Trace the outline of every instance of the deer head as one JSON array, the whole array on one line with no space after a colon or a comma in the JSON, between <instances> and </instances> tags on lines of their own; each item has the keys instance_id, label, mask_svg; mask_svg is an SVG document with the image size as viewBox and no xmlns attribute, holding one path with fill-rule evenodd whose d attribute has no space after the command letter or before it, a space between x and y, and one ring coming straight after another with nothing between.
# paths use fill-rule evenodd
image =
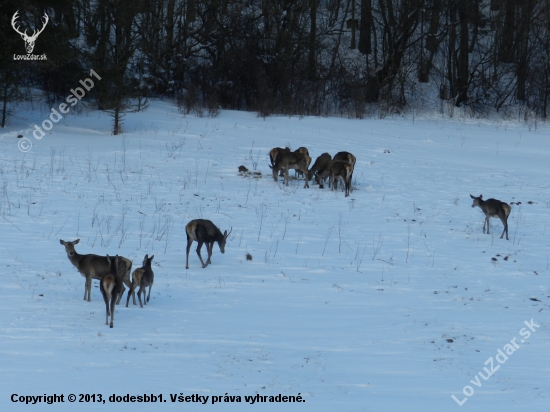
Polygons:
<instances>
[{"instance_id":1,"label":"deer head","mask_svg":"<svg viewBox=\"0 0 550 412\"><path fill-rule=\"evenodd\" d=\"M18 11L16 11L12 18L11 23L13 28L17 33L21 35L22 38L25 42L25 47L28 54L32 53L34 48L36 39L44 29L49 21L49 18L47 14L44 14L43 18L44 20L42 28L38 30L34 30L33 35L29 37L26 33L27 29L23 32L19 31L19 26L16 26L16 21L18 17Z\"/></svg>"}]
</instances>

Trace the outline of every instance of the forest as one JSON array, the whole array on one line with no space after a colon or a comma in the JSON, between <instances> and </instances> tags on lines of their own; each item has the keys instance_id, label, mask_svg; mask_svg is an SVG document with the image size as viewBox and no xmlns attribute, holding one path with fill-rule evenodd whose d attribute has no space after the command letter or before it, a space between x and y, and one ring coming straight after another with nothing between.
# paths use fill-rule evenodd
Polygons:
<instances>
[{"instance_id":1,"label":"forest","mask_svg":"<svg viewBox=\"0 0 550 412\"><path fill-rule=\"evenodd\" d=\"M548 116L550 39L550 0L212 0L51 0L47 1L3 0L0 4L0 86L2 128L16 112L17 103L37 99L37 90L49 105L64 98L91 69L97 72L102 79L86 97L87 107L108 112L114 119L113 134L121 132L124 113L143 110L150 98L174 99L183 112L214 116L222 109L257 111L261 117L273 114L322 116L337 115L358 118L373 115L383 117L413 108L440 110L451 115L454 107L464 107L471 116L485 116L492 112L544 119ZM16 57L27 52L21 34L41 30L31 54L47 56L42 60L21 60Z\"/></svg>"}]
</instances>

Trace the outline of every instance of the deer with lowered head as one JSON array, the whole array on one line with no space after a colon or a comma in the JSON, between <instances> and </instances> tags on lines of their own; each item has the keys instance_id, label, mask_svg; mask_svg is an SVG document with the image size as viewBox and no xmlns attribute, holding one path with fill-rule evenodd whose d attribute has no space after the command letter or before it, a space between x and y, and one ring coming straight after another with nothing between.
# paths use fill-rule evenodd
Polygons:
<instances>
[{"instance_id":1,"label":"deer with lowered head","mask_svg":"<svg viewBox=\"0 0 550 412\"><path fill-rule=\"evenodd\" d=\"M154 281L154 273L151 266L151 263L154 258L154 255L149 258L147 253L144 258L142 267L134 270L132 274L132 285L128 294L127 299L126 306L127 308L130 298L131 294L134 298L135 303L135 290L139 285L139 289L137 293L138 298L141 308L143 308L141 297L143 294L143 302L146 305L150 298L151 289ZM147 295L146 291L146 287L149 287L149 291Z\"/></svg>"},{"instance_id":2,"label":"deer with lowered head","mask_svg":"<svg viewBox=\"0 0 550 412\"><path fill-rule=\"evenodd\" d=\"M333 161L330 168L330 181L331 189L335 191L338 181L342 181L344 185L345 189L345 197L348 197L350 193L352 173L353 173L353 165L347 162L339 161Z\"/></svg>"},{"instance_id":3,"label":"deer with lowered head","mask_svg":"<svg viewBox=\"0 0 550 412\"><path fill-rule=\"evenodd\" d=\"M324 184L327 177L329 177L330 172L330 168L333 162L332 158L329 153L324 153L317 158L312 168L310 169L308 177L314 178L316 183L319 184L319 188L324 188ZM329 188L330 186L330 178L329 180Z\"/></svg>"},{"instance_id":4,"label":"deer with lowered head","mask_svg":"<svg viewBox=\"0 0 550 412\"><path fill-rule=\"evenodd\" d=\"M301 153L305 155L306 155L307 165L307 169L310 166L312 159L309 155L309 150L305 147L300 147L293 152L295 153ZM307 174L304 174L300 169L295 169L295 176L307 178Z\"/></svg>"},{"instance_id":5,"label":"deer with lowered head","mask_svg":"<svg viewBox=\"0 0 550 412\"><path fill-rule=\"evenodd\" d=\"M279 154L286 153L290 152L290 148L286 147L284 148L278 147L274 147L269 153L269 154L271 165L270 167L274 166L276 162L276 160L279 155ZM280 174L280 176L283 176L283 172L281 169Z\"/></svg>"},{"instance_id":6,"label":"deer with lowered head","mask_svg":"<svg viewBox=\"0 0 550 412\"><path fill-rule=\"evenodd\" d=\"M332 156L326 152L318 156L318 157L311 168L308 172L307 179L311 180L315 177L316 182L322 189L322 186L319 178L318 173L324 169L326 164L332 160Z\"/></svg>"},{"instance_id":7,"label":"deer with lowered head","mask_svg":"<svg viewBox=\"0 0 550 412\"><path fill-rule=\"evenodd\" d=\"M509 240L508 233L508 225L507 221L508 217L511 212L511 206L506 203L496 199L491 198L486 200L483 200L481 195L478 197L471 195L470 196L473 200L472 208L479 206L485 215L485 217L483 229L483 233L485 233L485 228L487 225L487 234L490 234L490 217L499 217L504 226L504 229L500 237L501 239L506 232L506 239Z\"/></svg>"},{"instance_id":8,"label":"deer with lowered head","mask_svg":"<svg viewBox=\"0 0 550 412\"><path fill-rule=\"evenodd\" d=\"M110 328L113 328L115 305L117 298L121 294L122 280L118 273L119 267L119 259L118 254L115 258L111 258L107 254L106 259L109 265L109 272L102 277L100 281L100 290L103 296L106 306L106 325L110 325ZM109 322L109 316L111 316L110 324Z\"/></svg>"},{"instance_id":9,"label":"deer with lowered head","mask_svg":"<svg viewBox=\"0 0 550 412\"><path fill-rule=\"evenodd\" d=\"M110 271L110 265L105 257L93 254L82 255L77 253L74 246L79 243L80 239L70 242L60 240L60 244L64 246L68 257L71 263L75 266L82 276L86 278L85 285L84 299L91 303L91 291L92 279L100 279ZM118 271L123 282L129 287L131 286L130 277L132 262L128 259L119 255L118 260ZM124 285L121 285L121 293L117 300L117 304L119 303L125 290ZM135 296L134 303L135 305Z\"/></svg>"},{"instance_id":10,"label":"deer with lowered head","mask_svg":"<svg viewBox=\"0 0 550 412\"><path fill-rule=\"evenodd\" d=\"M188 261L190 248L193 241L197 241L198 245L196 251L204 269L207 265L211 263L211 259L213 244L217 242L222 254L225 253L225 247L227 239L232 230L232 228L228 234L227 230L222 233L219 228L214 225L210 220L202 219L193 219L186 226L187 243L186 252L186 269L189 269ZM200 253L203 244L206 244L208 256L206 263L204 262Z\"/></svg>"},{"instance_id":11,"label":"deer with lowered head","mask_svg":"<svg viewBox=\"0 0 550 412\"><path fill-rule=\"evenodd\" d=\"M352 166L351 170L350 183L350 192L351 190L351 181L356 161L356 157L352 154L351 153L346 151L341 151L343 152L339 152L334 156L333 160L336 161L341 161L348 162Z\"/></svg>"},{"instance_id":12,"label":"deer with lowered head","mask_svg":"<svg viewBox=\"0 0 550 412\"><path fill-rule=\"evenodd\" d=\"M284 148L278 147L274 147L269 153L270 160L271 162L271 166L274 166L276 162L277 156L282 153L285 153L290 152L290 148L286 147Z\"/></svg>"},{"instance_id":13,"label":"deer with lowered head","mask_svg":"<svg viewBox=\"0 0 550 412\"><path fill-rule=\"evenodd\" d=\"M288 174L290 169L297 169L301 171L306 178L304 188L309 188L308 179L307 180L308 172L308 168L311 161L311 157L307 154L299 152L285 152L278 155L274 166L270 166L272 170L273 177L275 181L278 181L277 173L282 170L284 171L284 183L288 186L289 177Z\"/></svg>"}]
</instances>

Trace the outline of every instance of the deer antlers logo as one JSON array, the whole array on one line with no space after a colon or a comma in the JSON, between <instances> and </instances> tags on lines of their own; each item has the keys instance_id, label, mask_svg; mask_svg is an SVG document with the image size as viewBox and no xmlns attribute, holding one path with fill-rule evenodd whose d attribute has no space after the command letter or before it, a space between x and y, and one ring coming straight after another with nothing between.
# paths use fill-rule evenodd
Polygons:
<instances>
[{"instance_id":1,"label":"deer antlers logo","mask_svg":"<svg viewBox=\"0 0 550 412\"><path fill-rule=\"evenodd\" d=\"M20 34L25 43L25 47L28 54L32 53L35 45L35 41L44 29L49 21L49 16L45 13L43 18L44 19L42 28L38 30L34 30L32 36L28 36L26 33L27 29L23 32L19 31L19 26L16 26L16 21L18 17L18 11L16 11L13 16L11 22L13 29L19 34Z\"/></svg>"}]
</instances>

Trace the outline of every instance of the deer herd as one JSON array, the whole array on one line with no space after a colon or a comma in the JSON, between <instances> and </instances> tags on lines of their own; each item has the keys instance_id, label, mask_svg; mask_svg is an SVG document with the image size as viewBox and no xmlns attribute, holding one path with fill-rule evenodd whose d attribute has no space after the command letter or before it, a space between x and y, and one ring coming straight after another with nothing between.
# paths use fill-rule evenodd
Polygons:
<instances>
[{"instance_id":1,"label":"deer herd","mask_svg":"<svg viewBox=\"0 0 550 412\"><path fill-rule=\"evenodd\" d=\"M60 240L60 244L64 246L69 260L86 280L85 285L84 299L91 303L91 291L92 279L100 279L100 290L106 305L106 324L113 328L115 305L120 303L125 290L124 283L129 287L126 303L127 308L131 297L136 306L135 290L139 287L137 294L139 302L141 308L149 302L154 278L154 274L151 263L155 257L146 254L141 268L135 269L130 277L132 262L123 256L101 256L93 254L82 255L76 252L75 245L79 243L80 239L71 242ZM214 243L218 243L221 253L225 253L225 246L228 236L232 233L225 230L223 234L210 220L200 219L191 220L186 226L187 242L186 270L189 268L189 253L192 242L197 240L198 244L196 251L204 269L210 263ZM200 253L203 244L206 244L208 256L205 264Z\"/></svg>"},{"instance_id":2,"label":"deer herd","mask_svg":"<svg viewBox=\"0 0 550 412\"><path fill-rule=\"evenodd\" d=\"M93 279L100 279L100 290L106 306L106 324L113 328L115 305L119 304L125 291L125 285L129 287L126 303L127 308L131 297L134 305L136 305L136 290L141 309L149 302L154 278L154 274L151 263L154 257L146 254L141 267L134 270L131 275L132 261L122 256L103 256L92 254L81 255L74 249L81 239L77 239L71 242L60 240L60 244L64 246L69 260L85 279L84 299L91 303L91 288ZM342 182L346 197L349 196L356 158L353 154L344 151L338 153L333 157L328 153L321 154L310 169L311 159L307 148L301 147L294 151L287 148L276 147L269 152L270 166L274 179L277 183L279 175L284 177L284 184L288 186L290 169L294 169L297 175L303 177L305 181L304 188L309 188L309 181L314 179L320 188L324 187L325 180L329 177L329 188L336 190L338 182ZM218 243L221 254L225 253L225 245L232 230L223 232L208 219L193 219L185 227L187 239L186 256L186 269L189 269L189 254L191 246L195 240L198 244L196 252L204 269L210 264L214 243ZM485 215L483 231L487 225L487 234L490 233L490 217L499 217L504 227L501 238L506 234L506 239L509 240L507 219L511 212L511 205L496 199L483 199L482 194L478 197L470 195L473 200L472 208L479 207ZM205 243L208 256L205 263L200 252Z\"/></svg>"},{"instance_id":3,"label":"deer herd","mask_svg":"<svg viewBox=\"0 0 550 412\"><path fill-rule=\"evenodd\" d=\"M335 190L339 181L341 181L345 190L345 197L349 196L351 189L352 176L356 161L356 157L351 153L343 151L338 153L333 157L328 153L321 154L316 160L311 169L309 169L312 159L307 148L301 147L294 151L287 147L283 148L277 147L271 150L269 154L274 181L278 181L278 176L284 175L284 184L288 187L289 176L288 174L290 169L294 169L298 175L304 177L305 183L303 188L309 188L309 181L315 178L315 182L322 188L327 177L329 178L329 188Z\"/></svg>"}]
</instances>

